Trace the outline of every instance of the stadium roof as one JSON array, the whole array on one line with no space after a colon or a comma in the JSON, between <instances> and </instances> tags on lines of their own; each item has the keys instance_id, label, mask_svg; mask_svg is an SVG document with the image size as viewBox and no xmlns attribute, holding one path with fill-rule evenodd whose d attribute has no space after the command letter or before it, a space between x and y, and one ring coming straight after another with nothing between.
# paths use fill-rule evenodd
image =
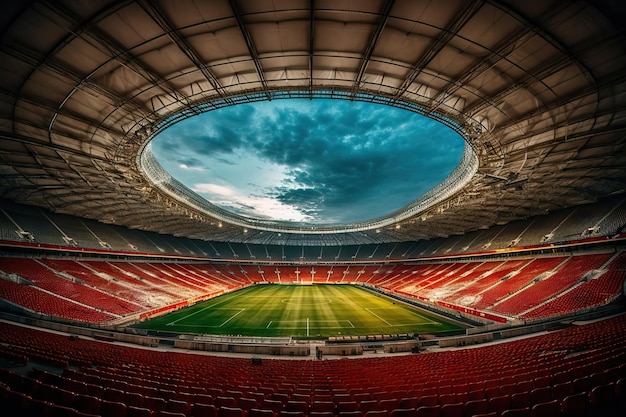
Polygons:
<instances>
[{"instance_id":1,"label":"stadium roof","mask_svg":"<svg viewBox=\"0 0 626 417\"><path fill-rule=\"evenodd\" d=\"M124 226L201 239L266 243L327 244L414 240L462 233L591 201L626 190L626 35L623 29L626 13L620 0L586 1L553 0L537 1L452 0L446 1L378 0L356 1L329 0L95 1L3 2L0 17L0 198ZM143 171L147 162L140 152L153 135L175 122L205 111L239 103L289 97L327 97L377 102L407 108L442 121L463 133L476 158L458 174L468 182L450 181L429 200L386 222L327 230L237 222L181 197L187 191L170 180L158 187Z\"/></svg>"}]
</instances>

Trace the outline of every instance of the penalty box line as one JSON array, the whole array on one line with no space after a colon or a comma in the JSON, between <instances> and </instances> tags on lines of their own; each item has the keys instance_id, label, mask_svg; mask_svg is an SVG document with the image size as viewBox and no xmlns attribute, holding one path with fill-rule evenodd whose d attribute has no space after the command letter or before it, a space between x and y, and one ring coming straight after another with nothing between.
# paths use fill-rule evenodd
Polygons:
<instances>
[{"instance_id":1,"label":"penalty box line","mask_svg":"<svg viewBox=\"0 0 626 417\"><path fill-rule=\"evenodd\" d=\"M196 327L217 328L221 328L237 316L242 313L247 309L243 308L241 309L233 308L220 308L216 310L240 310L225 321L219 325L215 326L208 325L194 324L178 324L178 322L190 317L211 307L207 307L199 311L174 321L166 324L168 326L173 326L175 325L179 327Z\"/></svg>"},{"instance_id":2,"label":"penalty box line","mask_svg":"<svg viewBox=\"0 0 626 417\"><path fill-rule=\"evenodd\" d=\"M423 324L428 324L437 325L441 324L439 322L435 322L423 316L418 313L411 311L409 312L424 320L420 323L392 324L377 314L373 312L370 308L363 308L367 311L390 327L397 327L414 325Z\"/></svg>"},{"instance_id":3,"label":"penalty box line","mask_svg":"<svg viewBox=\"0 0 626 417\"><path fill-rule=\"evenodd\" d=\"M171 326L175 325L180 321L182 321L197 314L204 312L204 311L215 307L226 302L230 301L230 298L226 298L216 303L210 305L199 310L189 314L171 322L166 324L167 326ZM249 292L251 287L245 289L238 293L240 294L244 292ZM179 325L181 326L185 326L186 325ZM222 308L225 309L229 309L227 308ZM186 326L191 326L192 325L188 325ZM214 326L209 326L212 327L216 327ZM230 309L234 309L236 308L232 308Z\"/></svg>"}]
</instances>

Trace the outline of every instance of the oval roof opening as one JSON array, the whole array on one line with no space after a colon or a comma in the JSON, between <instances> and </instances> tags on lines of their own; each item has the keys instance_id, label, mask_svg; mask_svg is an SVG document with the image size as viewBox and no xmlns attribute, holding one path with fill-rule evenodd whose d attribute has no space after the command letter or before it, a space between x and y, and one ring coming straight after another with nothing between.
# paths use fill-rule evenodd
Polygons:
<instances>
[{"instance_id":1,"label":"oval roof opening","mask_svg":"<svg viewBox=\"0 0 626 417\"><path fill-rule=\"evenodd\" d=\"M438 121L409 110L371 102L318 98L263 101L228 106L187 118L166 128L154 137L147 148L161 167L175 180L220 209L243 219L302 225L346 225L384 217L397 212L442 183L460 164L466 151L466 142L458 132Z\"/></svg>"}]
</instances>

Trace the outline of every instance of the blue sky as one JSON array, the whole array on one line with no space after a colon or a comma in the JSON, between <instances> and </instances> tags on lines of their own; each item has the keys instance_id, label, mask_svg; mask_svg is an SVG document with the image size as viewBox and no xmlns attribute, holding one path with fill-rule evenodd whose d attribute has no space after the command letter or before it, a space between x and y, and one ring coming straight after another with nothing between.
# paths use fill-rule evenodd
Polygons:
<instances>
[{"instance_id":1,"label":"blue sky","mask_svg":"<svg viewBox=\"0 0 626 417\"><path fill-rule=\"evenodd\" d=\"M354 101L323 99L287 99L236 105L208 112L182 121L168 128L152 140L152 150L158 161L172 176L209 201L234 213L248 217L309 223L342 223L366 220L387 214L411 202L441 182L459 163L465 143L456 132L433 120L412 112L378 104Z\"/></svg>"}]
</instances>

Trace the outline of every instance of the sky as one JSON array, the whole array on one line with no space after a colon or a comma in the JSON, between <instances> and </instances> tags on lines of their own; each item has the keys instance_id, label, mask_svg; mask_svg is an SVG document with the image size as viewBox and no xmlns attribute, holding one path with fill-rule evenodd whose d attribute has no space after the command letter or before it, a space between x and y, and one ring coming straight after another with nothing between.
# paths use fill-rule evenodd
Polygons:
<instances>
[{"instance_id":1,"label":"sky","mask_svg":"<svg viewBox=\"0 0 626 417\"><path fill-rule=\"evenodd\" d=\"M413 112L379 104L354 101L326 99L286 99L235 105L215 110L181 121L158 134L151 142L152 150L158 162L176 179L215 205L245 217L313 224L339 224L367 220L386 215L410 203L445 179L460 162L465 143L461 136L439 122Z\"/></svg>"}]
</instances>

